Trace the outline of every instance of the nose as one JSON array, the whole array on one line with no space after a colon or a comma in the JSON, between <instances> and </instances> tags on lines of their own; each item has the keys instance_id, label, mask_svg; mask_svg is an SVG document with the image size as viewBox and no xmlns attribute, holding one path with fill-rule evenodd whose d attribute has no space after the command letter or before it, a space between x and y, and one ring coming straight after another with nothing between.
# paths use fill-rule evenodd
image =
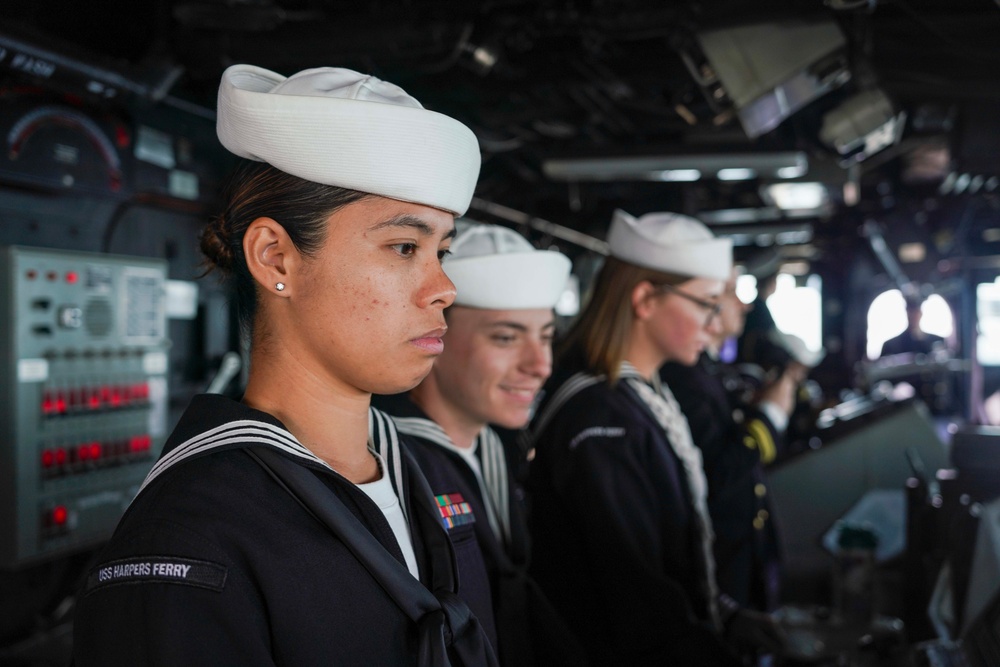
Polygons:
<instances>
[{"instance_id":1,"label":"nose","mask_svg":"<svg viewBox=\"0 0 1000 667\"><path fill-rule=\"evenodd\" d=\"M552 370L552 354L551 343L545 340L530 340L523 346L519 367L522 372L533 377L544 379L548 378Z\"/></svg>"},{"instance_id":2,"label":"nose","mask_svg":"<svg viewBox=\"0 0 1000 667\"><path fill-rule=\"evenodd\" d=\"M434 307L447 308L454 303L456 296L456 287L444 272L440 262L435 260L428 263L427 274L418 294L418 306L422 308Z\"/></svg>"},{"instance_id":3,"label":"nose","mask_svg":"<svg viewBox=\"0 0 1000 667\"><path fill-rule=\"evenodd\" d=\"M706 330L713 335L718 335L722 333L723 329L721 314L716 314L710 318L706 325Z\"/></svg>"}]
</instances>

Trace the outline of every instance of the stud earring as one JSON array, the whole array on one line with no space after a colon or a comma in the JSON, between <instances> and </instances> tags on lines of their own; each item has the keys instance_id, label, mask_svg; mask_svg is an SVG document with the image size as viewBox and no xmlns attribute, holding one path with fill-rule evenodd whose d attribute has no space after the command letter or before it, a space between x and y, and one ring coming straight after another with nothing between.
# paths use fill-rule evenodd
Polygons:
<instances>
[{"instance_id":1,"label":"stud earring","mask_svg":"<svg viewBox=\"0 0 1000 667\"><path fill-rule=\"evenodd\" d=\"M276 290L279 291L283 291L285 288L285 284L282 282L277 282L275 286Z\"/></svg>"}]
</instances>

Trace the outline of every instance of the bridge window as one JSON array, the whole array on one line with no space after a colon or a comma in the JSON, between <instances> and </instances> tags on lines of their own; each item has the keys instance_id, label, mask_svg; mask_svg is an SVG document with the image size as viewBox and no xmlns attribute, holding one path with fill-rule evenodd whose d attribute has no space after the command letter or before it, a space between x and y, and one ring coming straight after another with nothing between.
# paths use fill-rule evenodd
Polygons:
<instances>
[{"instance_id":1,"label":"bridge window","mask_svg":"<svg viewBox=\"0 0 1000 667\"><path fill-rule=\"evenodd\" d=\"M822 346L822 318L821 297L822 279L817 275L808 275L803 279L787 273L778 274L775 292L767 300L768 308L778 328L785 333L795 335L802 339L810 350L818 351ZM737 296L745 303L752 303L757 296L756 280L753 276L743 275L737 279Z\"/></svg>"},{"instance_id":2,"label":"bridge window","mask_svg":"<svg viewBox=\"0 0 1000 667\"><path fill-rule=\"evenodd\" d=\"M982 283L977 286L977 315L978 319L977 358L980 364L986 366L1000 366L1000 276L993 283Z\"/></svg>"},{"instance_id":3,"label":"bridge window","mask_svg":"<svg viewBox=\"0 0 1000 667\"><path fill-rule=\"evenodd\" d=\"M869 359L875 359L879 357L884 343L905 331L908 325L905 300L900 290L893 289L884 292L875 298L868 310L867 345L866 353ZM945 300L939 295L931 295L922 303L920 329L925 333L940 336L947 339L954 333L954 321L951 309ZM998 299L1000 299L1000 285L998 285Z\"/></svg>"}]
</instances>

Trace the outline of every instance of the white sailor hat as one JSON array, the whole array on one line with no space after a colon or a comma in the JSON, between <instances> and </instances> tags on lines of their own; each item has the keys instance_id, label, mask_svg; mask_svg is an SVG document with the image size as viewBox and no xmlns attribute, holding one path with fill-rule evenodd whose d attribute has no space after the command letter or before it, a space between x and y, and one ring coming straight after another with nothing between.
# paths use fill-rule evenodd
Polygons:
<instances>
[{"instance_id":1,"label":"white sailor hat","mask_svg":"<svg viewBox=\"0 0 1000 667\"><path fill-rule=\"evenodd\" d=\"M716 238L704 224L690 217L672 213L649 213L637 219L622 210L616 210L613 215L608 241L611 255L626 262L642 267L683 276L702 277L727 280L732 272L732 244L730 239Z\"/></svg>"},{"instance_id":2,"label":"white sailor hat","mask_svg":"<svg viewBox=\"0 0 1000 667\"><path fill-rule=\"evenodd\" d=\"M467 210L478 178L481 158L477 138L468 127L448 116L424 109L420 103L394 84L344 68L320 68L305 70L288 78L260 67L233 64L223 74L218 97L217 134L223 146L238 156L267 163L287 173L311 181L431 206L461 215Z\"/></svg>"},{"instance_id":3,"label":"white sailor hat","mask_svg":"<svg viewBox=\"0 0 1000 667\"><path fill-rule=\"evenodd\" d=\"M444 260L443 269L455 285L457 292L455 305L485 309L503 310L553 308L565 289L571 268L571 261L564 255L555 251L538 250L526 239L512 229L496 225L473 223L459 220L457 224L458 232L450 248L450 255Z\"/></svg>"}]
</instances>

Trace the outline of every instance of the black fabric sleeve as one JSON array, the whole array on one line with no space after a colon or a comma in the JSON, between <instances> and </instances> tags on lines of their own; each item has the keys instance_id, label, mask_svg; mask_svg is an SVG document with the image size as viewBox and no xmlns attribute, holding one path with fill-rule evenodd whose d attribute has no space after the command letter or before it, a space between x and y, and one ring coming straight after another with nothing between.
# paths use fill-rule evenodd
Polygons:
<instances>
[{"instance_id":1,"label":"black fabric sleeve","mask_svg":"<svg viewBox=\"0 0 1000 667\"><path fill-rule=\"evenodd\" d=\"M254 585L239 568L201 536L174 523L147 523L141 529L123 536L117 543L128 545L117 553L106 553L82 592L74 628L74 658L76 667L133 667L137 665L156 667L270 666L275 664L271 656L268 624L262 612L264 608ZM144 563L173 560L215 565L215 571L223 574L223 584L212 587L165 581L141 576ZM117 583L101 584L100 570L121 562L131 563L140 576Z\"/></svg>"}]
</instances>

